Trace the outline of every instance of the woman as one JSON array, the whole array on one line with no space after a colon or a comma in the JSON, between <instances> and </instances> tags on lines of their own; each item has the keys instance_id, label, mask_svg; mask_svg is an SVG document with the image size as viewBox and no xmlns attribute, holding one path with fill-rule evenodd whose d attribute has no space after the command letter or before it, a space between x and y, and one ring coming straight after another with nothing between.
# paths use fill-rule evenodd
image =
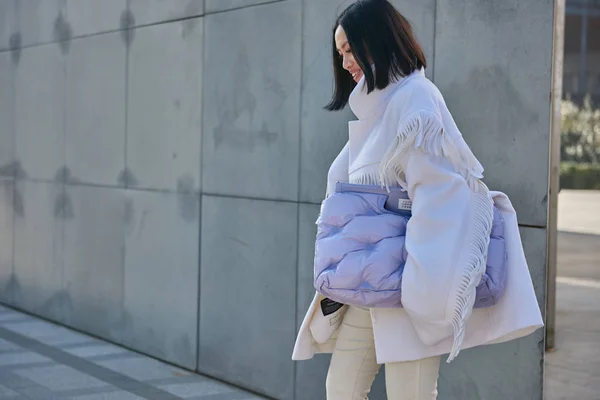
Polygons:
<instances>
[{"instance_id":1,"label":"woman","mask_svg":"<svg viewBox=\"0 0 600 400\"><path fill-rule=\"evenodd\" d=\"M349 140L329 169L327 196L333 195L337 182L404 188L412 202L412 214L406 228L405 248L407 253L401 283L401 307L371 308L340 304L317 293L302 324L293 354L295 360L309 359L316 353L332 353L326 386L328 400L366 399L381 364L385 364L387 395L390 400L429 400L437 398L437 381L441 355L450 353L449 362L464 348L505 341L528 335L543 325L523 251L514 209L504 194L490 191L481 181L483 169L463 139L438 90L424 75L426 60L408 21L386 0L359 0L347 8L335 22L333 33L333 60L335 91L327 110L340 110L348 104L358 119L349 123ZM487 248L481 245L490 233L490 212L494 205L503 219L507 274L502 296L494 306L473 309L476 288L482 276L471 273L485 264Z\"/></svg>"}]
</instances>

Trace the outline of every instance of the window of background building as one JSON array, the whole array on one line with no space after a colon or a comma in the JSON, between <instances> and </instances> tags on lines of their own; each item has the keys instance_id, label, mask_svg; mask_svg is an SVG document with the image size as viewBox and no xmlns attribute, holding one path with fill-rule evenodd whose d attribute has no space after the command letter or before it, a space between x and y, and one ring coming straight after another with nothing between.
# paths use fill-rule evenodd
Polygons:
<instances>
[{"instance_id":1,"label":"window of background building","mask_svg":"<svg viewBox=\"0 0 600 400\"><path fill-rule=\"evenodd\" d=\"M600 104L600 0L567 0L566 7L564 48L563 83L564 97L569 97L579 103L588 95L592 96L592 101L596 104Z\"/></svg>"}]
</instances>

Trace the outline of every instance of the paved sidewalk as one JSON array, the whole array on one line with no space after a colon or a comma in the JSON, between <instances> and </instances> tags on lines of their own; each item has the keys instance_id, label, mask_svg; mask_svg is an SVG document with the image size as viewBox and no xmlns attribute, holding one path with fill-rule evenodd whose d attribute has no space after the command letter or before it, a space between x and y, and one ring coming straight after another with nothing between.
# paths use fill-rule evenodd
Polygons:
<instances>
[{"instance_id":1,"label":"paved sidewalk","mask_svg":"<svg viewBox=\"0 0 600 400\"><path fill-rule=\"evenodd\" d=\"M559 197L559 222L557 284L556 338L554 351L546 353L545 378L545 400L600 400L600 191L571 191L563 190Z\"/></svg>"},{"instance_id":2,"label":"paved sidewalk","mask_svg":"<svg viewBox=\"0 0 600 400\"><path fill-rule=\"evenodd\" d=\"M263 398L213 380L160 362L105 342L0 306L0 400L37 400L62 399L85 400L171 400L188 399L211 400L258 400Z\"/></svg>"},{"instance_id":3,"label":"paved sidewalk","mask_svg":"<svg viewBox=\"0 0 600 400\"><path fill-rule=\"evenodd\" d=\"M600 190L569 190L563 189L559 194L557 227L559 231L600 235Z\"/></svg>"},{"instance_id":4,"label":"paved sidewalk","mask_svg":"<svg viewBox=\"0 0 600 400\"><path fill-rule=\"evenodd\" d=\"M557 281L557 294L556 335L555 350L546 354L545 377L545 400L600 400L600 280L593 286L579 280L564 280L559 277Z\"/></svg>"}]
</instances>

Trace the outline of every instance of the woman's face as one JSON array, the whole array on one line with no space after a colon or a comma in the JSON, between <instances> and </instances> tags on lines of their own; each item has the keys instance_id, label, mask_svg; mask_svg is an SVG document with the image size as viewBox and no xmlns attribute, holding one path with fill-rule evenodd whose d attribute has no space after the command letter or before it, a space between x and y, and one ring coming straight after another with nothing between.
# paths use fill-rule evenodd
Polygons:
<instances>
[{"instance_id":1,"label":"woman's face","mask_svg":"<svg viewBox=\"0 0 600 400\"><path fill-rule=\"evenodd\" d=\"M345 31L340 25L336 30L334 36L335 41L336 45L336 49L342 58L342 64L343 68L349 72L352 76L355 82L359 82L363 75L363 72L359 66L356 62L353 54L348 42Z\"/></svg>"}]
</instances>

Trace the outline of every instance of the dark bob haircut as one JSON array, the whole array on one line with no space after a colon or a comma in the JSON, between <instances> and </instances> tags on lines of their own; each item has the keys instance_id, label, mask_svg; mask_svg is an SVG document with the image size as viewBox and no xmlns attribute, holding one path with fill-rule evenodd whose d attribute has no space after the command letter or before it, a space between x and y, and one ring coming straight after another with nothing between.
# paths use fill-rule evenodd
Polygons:
<instances>
[{"instance_id":1,"label":"dark bob haircut","mask_svg":"<svg viewBox=\"0 0 600 400\"><path fill-rule=\"evenodd\" d=\"M371 93L375 88L380 89L387 87L390 82L404 77L421 68L426 68L426 61L423 51L412 32L412 28L408 20L386 0L358 0L343 11L334 23L332 38L340 25L346 34L350 48L357 63L364 73L367 89L367 93ZM335 86L333 96L329 104L324 108L331 111L343 109L348 102L350 95L356 84L349 73L343 69L342 58L336 48L335 40L333 37L333 66ZM376 73L371 69L371 64L376 65Z\"/></svg>"}]
</instances>

